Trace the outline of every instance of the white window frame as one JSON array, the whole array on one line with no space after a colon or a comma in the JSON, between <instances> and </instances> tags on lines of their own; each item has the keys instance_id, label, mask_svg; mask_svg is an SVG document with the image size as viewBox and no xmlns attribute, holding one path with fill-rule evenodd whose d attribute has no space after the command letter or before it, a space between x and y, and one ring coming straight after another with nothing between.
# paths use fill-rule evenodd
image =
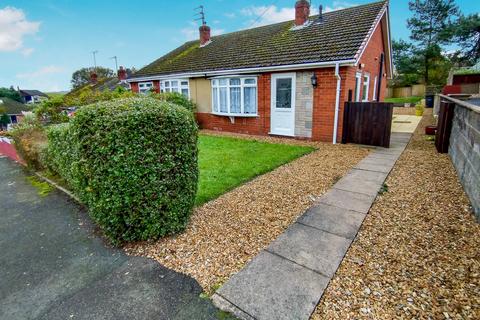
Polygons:
<instances>
[{"instance_id":1,"label":"white window frame","mask_svg":"<svg viewBox=\"0 0 480 320\"><path fill-rule=\"evenodd\" d=\"M217 115L233 117L258 117L258 78L255 76L231 76L229 77L219 77L211 79L212 105L212 109L211 113ZM255 109L255 113L245 113L244 88L255 88L256 94ZM230 95L230 88L240 88L240 113L231 112ZM226 88L227 94L227 112L222 112L220 109L220 88ZM240 85L231 85L230 82L231 79L240 79ZM226 80L226 85L220 85L220 80ZM254 80L254 83L252 84L245 83L246 80ZM217 112L214 109L216 101L218 108ZM214 93L214 89L217 89L217 94Z\"/></svg>"},{"instance_id":2,"label":"white window frame","mask_svg":"<svg viewBox=\"0 0 480 320\"><path fill-rule=\"evenodd\" d=\"M364 75L363 73L362 84L362 100L363 102L367 102L369 101L368 97L369 99L370 80L370 74L366 73Z\"/></svg>"},{"instance_id":3,"label":"white window frame","mask_svg":"<svg viewBox=\"0 0 480 320\"><path fill-rule=\"evenodd\" d=\"M149 93L152 88L154 88L153 81L148 81L146 82L139 82L138 85L138 90L140 94L144 94L144 95ZM142 87L143 85L143 89Z\"/></svg>"},{"instance_id":4,"label":"white window frame","mask_svg":"<svg viewBox=\"0 0 480 320\"><path fill-rule=\"evenodd\" d=\"M377 81L377 76L375 76L374 79L373 92L372 101L376 101L376 97Z\"/></svg>"},{"instance_id":5,"label":"white window frame","mask_svg":"<svg viewBox=\"0 0 480 320\"><path fill-rule=\"evenodd\" d=\"M355 84L355 94L354 101L356 102L360 102L361 92L362 74L361 72L357 72L355 76L356 79Z\"/></svg>"},{"instance_id":6,"label":"white window frame","mask_svg":"<svg viewBox=\"0 0 480 320\"><path fill-rule=\"evenodd\" d=\"M189 79L175 78L171 78L173 79L165 79L160 81L160 92L164 93L165 92L175 92L183 94L181 90L187 90L187 97L190 98ZM175 86L173 86L173 82L177 82Z\"/></svg>"}]
</instances>

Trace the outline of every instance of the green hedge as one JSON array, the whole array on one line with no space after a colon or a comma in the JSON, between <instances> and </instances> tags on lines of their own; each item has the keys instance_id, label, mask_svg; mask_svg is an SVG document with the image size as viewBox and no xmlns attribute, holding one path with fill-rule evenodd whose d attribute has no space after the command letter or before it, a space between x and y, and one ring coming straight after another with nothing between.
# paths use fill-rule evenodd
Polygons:
<instances>
[{"instance_id":1,"label":"green hedge","mask_svg":"<svg viewBox=\"0 0 480 320\"><path fill-rule=\"evenodd\" d=\"M188 110L193 111L197 108L194 102L187 97L180 93L174 92L170 92L172 93L151 93L151 97L152 97L161 101L164 101L176 104L185 108Z\"/></svg>"},{"instance_id":2,"label":"green hedge","mask_svg":"<svg viewBox=\"0 0 480 320\"><path fill-rule=\"evenodd\" d=\"M59 174L68 184L73 191L89 208L90 214L112 240L116 242L153 239L184 229L194 204L198 181L197 146L197 136L198 130L192 113L182 107L150 98L130 98L94 104L80 108L70 123L55 126L48 131L49 144L45 159L51 170Z\"/></svg>"}]
</instances>

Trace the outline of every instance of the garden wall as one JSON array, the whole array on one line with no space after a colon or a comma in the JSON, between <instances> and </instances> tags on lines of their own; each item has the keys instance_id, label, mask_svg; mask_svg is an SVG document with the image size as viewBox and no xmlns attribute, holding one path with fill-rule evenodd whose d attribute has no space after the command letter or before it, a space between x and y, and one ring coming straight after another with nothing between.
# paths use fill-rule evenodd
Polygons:
<instances>
[{"instance_id":1,"label":"garden wall","mask_svg":"<svg viewBox=\"0 0 480 320\"><path fill-rule=\"evenodd\" d=\"M6 156L17 162L24 164L24 161L19 157L13 144L13 140L4 137L0 137L0 155Z\"/></svg>"},{"instance_id":2,"label":"garden wall","mask_svg":"<svg viewBox=\"0 0 480 320\"><path fill-rule=\"evenodd\" d=\"M450 139L449 154L456 170L459 178L472 204L476 218L480 222L480 107L466 103L456 103Z\"/></svg>"},{"instance_id":3,"label":"garden wall","mask_svg":"<svg viewBox=\"0 0 480 320\"><path fill-rule=\"evenodd\" d=\"M387 93L387 98L399 98L415 96L421 96L425 95L425 91L426 89L424 84L419 84L410 86L404 87L402 87L388 88Z\"/></svg>"}]
</instances>

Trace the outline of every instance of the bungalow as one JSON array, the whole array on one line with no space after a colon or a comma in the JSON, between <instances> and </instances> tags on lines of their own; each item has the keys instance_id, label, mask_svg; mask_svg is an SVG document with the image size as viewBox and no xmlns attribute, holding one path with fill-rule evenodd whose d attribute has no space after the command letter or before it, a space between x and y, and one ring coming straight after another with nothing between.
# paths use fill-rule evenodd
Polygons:
<instances>
[{"instance_id":1,"label":"bungalow","mask_svg":"<svg viewBox=\"0 0 480 320\"><path fill-rule=\"evenodd\" d=\"M199 40L188 42L138 71L127 80L135 92L144 93L153 88L158 92L177 92L187 95L197 104L196 117L201 127L207 129L261 135L280 135L335 143L341 139L344 102L349 100L360 101L382 101L386 92L386 79L392 76L392 66L388 0L326 13L322 13L321 6L319 15L310 16L310 3L306 0L298 0L295 4L295 15L294 20L211 37L210 28L204 22L200 28Z\"/></svg>"},{"instance_id":2,"label":"bungalow","mask_svg":"<svg viewBox=\"0 0 480 320\"><path fill-rule=\"evenodd\" d=\"M103 78L99 78L95 70L92 70L90 74L90 82L87 83L77 88L72 89L70 92L65 95L65 98L76 98L82 94L85 90L98 91L96 92L113 91L120 87L127 90L130 90L130 85L126 81L127 77L132 75L132 70L127 68L127 69L122 66L121 65L117 71L117 76L107 77Z\"/></svg>"},{"instance_id":3,"label":"bungalow","mask_svg":"<svg viewBox=\"0 0 480 320\"><path fill-rule=\"evenodd\" d=\"M45 99L48 99L48 95L38 90L28 90L18 89L19 94L22 98L23 102L27 104L31 104L38 103Z\"/></svg>"},{"instance_id":4,"label":"bungalow","mask_svg":"<svg viewBox=\"0 0 480 320\"><path fill-rule=\"evenodd\" d=\"M0 130L7 129L9 124L15 124L21 121L25 113L31 112L32 108L29 106L16 101L6 97L0 97L0 117L6 114L8 118L8 122L6 123L0 122Z\"/></svg>"}]
</instances>

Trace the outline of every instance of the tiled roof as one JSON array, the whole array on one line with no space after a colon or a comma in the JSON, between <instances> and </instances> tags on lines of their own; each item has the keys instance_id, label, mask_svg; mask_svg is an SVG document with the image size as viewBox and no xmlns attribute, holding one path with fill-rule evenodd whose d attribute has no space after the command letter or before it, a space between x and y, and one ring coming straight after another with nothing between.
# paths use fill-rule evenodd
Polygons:
<instances>
[{"instance_id":1,"label":"tiled roof","mask_svg":"<svg viewBox=\"0 0 480 320\"><path fill-rule=\"evenodd\" d=\"M38 90L22 90L24 89L20 90L20 95L23 96L40 96L49 97L46 94Z\"/></svg>"},{"instance_id":2,"label":"tiled roof","mask_svg":"<svg viewBox=\"0 0 480 320\"><path fill-rule=\"evenodd\" d=\"M379 14L385 5L385 0L355 7L324 13L322 22L317 24L317 16L312 16L313 24L297 30L292 30L294 23L290 21L254 28L212 37L212 42L201 48L198 41L190 41L136 72L132 78L165 74L212 71L245 68L265 67L345 60L354 59Z\"/></svg>"},{"instance_id":3,"label":"tiled roof","mask_svg":"<svg viewBox=\"0 0 480 320\"><path fill-rule=\"evenodd\" d=\"M67 97L73 97L77 96L86 90L89 89L93 91L97 91L102 92L107 90L112 91L118 87L122 87L128 90L129 86L127 82L121 82L116 76L114 77L102 78L98 80L96 84L88 83L83 85L70 91L70 92L65 95Z\"/></svg>"},{"instance_id":4,"label":"tiled roof","mask_svg":"<svg viewBox=\"0 0 480 320\"><path fill-rule=\"evenodd\" d=\"M0 109L5 109L6 113L6 114L13 115L18 115L22 114L22 111L26 112L32 110L32 107L21 103L6 97L0 97Z\"/></svg>"}]
</instances>

